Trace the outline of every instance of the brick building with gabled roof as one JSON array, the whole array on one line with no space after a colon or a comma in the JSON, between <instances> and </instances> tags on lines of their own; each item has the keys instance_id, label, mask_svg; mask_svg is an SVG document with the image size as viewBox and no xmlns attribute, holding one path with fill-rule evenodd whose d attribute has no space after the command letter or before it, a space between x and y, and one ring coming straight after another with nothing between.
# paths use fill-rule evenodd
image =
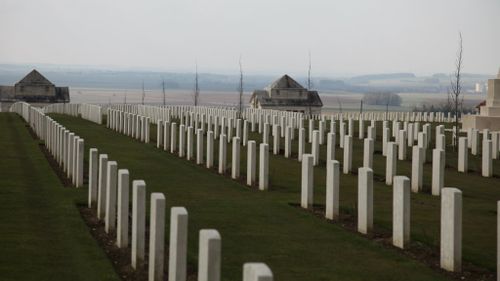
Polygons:
<instances>
[{"instance_id":1,"label":"brick building with gabled roof","mask_svg":"<svg viewBox=\"0 0 500 281\"><path fill-rule=\"evenodd\" d=\"M53 103L70 102L69 87L57 87L40 73L36 70L33 70L13 86L0 86L0 101L3 103L22 101L33 103Z\"/></svg>"}]
</instances>

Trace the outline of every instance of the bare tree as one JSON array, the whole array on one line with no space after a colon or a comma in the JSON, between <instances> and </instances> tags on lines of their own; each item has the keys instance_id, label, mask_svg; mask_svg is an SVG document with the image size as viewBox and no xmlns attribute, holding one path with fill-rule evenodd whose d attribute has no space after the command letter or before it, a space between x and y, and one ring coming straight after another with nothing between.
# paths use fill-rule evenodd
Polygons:
<instances>
[{"instance_id":1,"label":"bare tree","mask_svg":"<svg viewBox=\"0 0 500 281\"><path fill-rule=\"evenodd\" d=\"M342 112L342 104L339 98L337 96L337 101L339 106L339 110L341 114Z\"/></svg>"},{"instance_id":2,"label":"bare tree","mask_svg":"<svg viewBox=\"0 0 500 281\"><path fill-rule=\"evenodd\" d=\"M241 57L240 55L239 62L240 79L239 82L239 91L238 110L238 115L240 119L242 117L243 103L243 77L242 62Z\"/></svg>"},{"instance_id":3,"label":"bare tree","mask_svg":"<svg viewBox=\"0 0 500 281\"><path fill-rule=\"evenodd\" d=\"M459 128L459 114L463 104L462 85L462 79L463 53L462 35L459 31L459 44L456 56L455 66L455 70L452 77L451 76L450 86L448 90L448 101L450 104L451 111L454 113L455 117L454 124L455 122L455 129L453 133L453 146L456 147L457 143L458 134Z\"/></svg>"},{"instance_id":4,"label":"bare tree","mask_svg":"<svg viewBox=\"0 0 500 281\"><path fill-rule=\"evenodd\" d=\"M309 50L308 57L309 61L308 66L308 74L307 85L308 89L311 89L311 61L311 53Z\"/></svg>"},{"instance_id":5,"label":"bare tree","mask_svg":"<svg viewBox=\"0 0 500 281\"><path fill-rule=\"evenodd\" d=\"M199 100L199 89L198 72L198 66L196 62L195 79L195 85L193 97L194 102L194 106L198 106Z\"/></svg>"},{"instance_id":6,"label":"bare tree","mask_svg":"<svg viewBox=\"0 0 500 281\"><path fill-rule=\"evenodd\" d=\"M144 105L145 97L146 93L145 95L144 81L142 81L142 102L141 100L142 105Z\"/></svg>"},{"instance_id":7,"label":"bare tree","mask_svg":"<svg viewBox=\"0 0 500 281\"><path fill-rule=\"evenodd\" d=\"M167 105L166 104L166 98L165 85L165 81L163 78L162 82L162 86L163 98L163 106Z\"/></svg>"},{"instance_id":8,"label":"bare tree","mask_svg":"<svg viewBox=\"0 0 500 281\"><path fill-rule=\"evenodd\" d=\"M311 69L312 65L311 60L311 53L309 50L308 57L309 61L308 66L308 71L307 86L307 90L308 90L307 94L308 112L309 118L313 117L312 116L312 109L311 104L310 95L309 91L311 91L312 84L311 77Z\"/></svg>"}]
</instances>

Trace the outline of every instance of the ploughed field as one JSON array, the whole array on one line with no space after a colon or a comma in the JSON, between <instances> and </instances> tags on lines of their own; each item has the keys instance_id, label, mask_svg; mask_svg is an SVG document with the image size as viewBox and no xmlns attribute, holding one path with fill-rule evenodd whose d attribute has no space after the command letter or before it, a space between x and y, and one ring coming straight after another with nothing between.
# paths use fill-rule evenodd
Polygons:
<instances>
[{"instance_id":1,"label":"ploughed field","mask_svg":"<svg viewBox=\"0 0 500 281\"><path fill-rule=\"evenodd\" d=\"M81 217L76 204L83 203L86 197L86 189L76 189L63 186L39 147L39 141L33 139L24 121L16 113L0 113L0 248L2 253L0 257L0 280L119 280L110 261L94 239Z\"/></svg>"},{"instance_id":2,"label":"ploughed field","mask_svg":"<svg viewBox=\"0 0 500 281\"><path fill-rule=\"evenodd\" d=\"M430 195L432 151L435 131L433 125L431 145L427 152L427 162L424 166L424 193L411 193L411 247L419 258L413 258L380 240L390 241L392 222L392 188L384 184L386 158L381 155L382 124L378 122L374 161L374 217L375 235L363 236L352 231L355 222L357 194L357 168L362 165L363 143L357 137L356 127L353 138L353 174L340 176L340 190L341 222L333 223L298 207L300 198L301 163L296 160L297 140L293 141L293 154L291 159L272 155L272 137L270 148L269 171L270 191L260 191L245 186L242 182L229 179L231 160L231 145L227 147L227 176L223 177L211 170L156 148L156 126L151 126L151 144L144 144L99 125L78 118L62 115L52 115L55 120L85 139L85 157L88 158L88 149L94 147L107 154L110 160L117 160L119 168L128 168L131 180L142 179L146 181L148 192L164 192L168 207L185 206L189 213L188 265L196 269L198 250L198 233L200 229L213 228L218 230L222 237L222 280L241 280L242 263L252 261L266 262L272 270L277 280L447 280L454 277L429 266L427 259L439 261L440 198ZM496 203L500 194L500 160L493 160L494 178L483 178L480 173L481 157L469 155L469 174L457 173L457 156L451 147L447 147L446 158L445 187L458 187L463 193L463 259L465 268L477 268L494 272L496 263ZM325 171L326 145L321 145L321 164L314 169L314 186L316 211L320 212L324 205L326 176ZM411 176L411 149L407 149L408 161L398 161L397 175ZM241 176L246 174L246 148L241 147ZM214 144L214 167L218 166L218 139ZM251 133L249 138L259 142L263 139L259 134ZM337 147L336 158L342 163L342 150ZM86 199L83 195L76 199L82 204ZM447 132L447 144L452 137ZM311 151L308 143L305 151ZM279 146L284 149L284 142Z\"/></svg>"}]
</instances>

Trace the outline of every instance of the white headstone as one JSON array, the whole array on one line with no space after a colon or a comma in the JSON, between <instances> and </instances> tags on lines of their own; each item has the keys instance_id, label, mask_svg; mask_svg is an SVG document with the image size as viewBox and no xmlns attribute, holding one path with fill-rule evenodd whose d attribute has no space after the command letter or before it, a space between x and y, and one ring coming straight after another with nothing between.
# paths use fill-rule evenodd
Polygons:
<instances>
[{"instance_id":1,"label":"white headstone","mask_svg":"<svg viewBox=\"0 0 500 281\"><path fill-rule=\"evenodd\" d=\"M146 215L145 211L146 205L146 183L142 180L134 180L132 185L133 187L132 195L133 193L132 202L132 228L131 235L132 233L131 250L131 263L133 268L137 269L140 263L144 261L145 253L145 219Z\"/></svg>"},{"instance_id":2,"label":"white headstone","mask_svg":"<svg viewBox=\"0 0 500 281\"><path fill-rule=\"evenodd\" d=\"M339 182L340 174L339 167L340 165L338 161L334 160L327 160L327 168L326 191L326 206L325 217L329 219L334 220L338 219L339 215Z\"/></svg>"},{"instance_id":3,"label":"white headstone","mask_svg":"<svg viewBox=\"0 0 500 281\"><path fill-rule=\"evenodd\" d=\"M387 152L386 163L386 185L392 185L393 183L393 178L396 174L397 168L397 147L396 143L392 142L388 142L386 152Z\"/></svg>"},{"instance_id":4,"label":"white headstone","mask_svg":"<svg viewBox=\"0 0 500 281\"><path fill-rule=\"evenodd\" d=\"M457 272L461 271L462 247L462 193L458 188L442 188L441 203L441 213L440 262L441 268L442 268L448 271Z\"/></svg>"},{"instance_id":5,"label":"white headstone","mask_svg":"<svg viewBox=\"0 0 500 281\"><path fill-rule=\"evenodd\" d=\"M165 226L165 215L166 201L163 193L151 193L150 226L149 253L149 259L148 266L149 264L148 277L149 281L158 281L163 280L164 270L164 258Z\"/></svg>"},{"instance_id":6,"label":"white headstone","mask_svg":"<svg viewBox=\"0 0 500 281\"><path fill-rule=\"evenodd\" d=\"M259 189L262 190L266 190L268 189L269 175L269 145L264 143L260 143L259 155L260 153L259 162Z\"/></svg>"},{"instance_id":7,"label":"white headstone","mask_svg":"<svg viewBox=\"0 0 500 281\"><path fill-rule=\"evenodd\" d=\"M304 154L302 161L302 166L301 189L301 207L307 209L312 208L313 204L314 186L314 156L310 154Z\"/></svg>"},{"instance_id":8,"label":"white headstone","mask_svg":"<svg viewBox=\"0 0 500 281\"><path fill-rule=\"evenodd\" d=\"M106 233L110 233L110 231L114 231L116 226L116 208L117 186L117 161L109 161L107 164L107 172L106 195L106 200L105 223L105 229Z\"/></svg>"},{"instance_id":9,"label":"white headstone","mask_svg":"<svg viewBox=\"0 0 500 281\"><path fill-rule=\"evenodd\" d=\"M120 248L124 248L128 247L129 221L129 171L125 169L119 169L118 172L118 177L117 216L117 246Z\"/></svg>"},{"instance_id":10,"label":"white headstone","mask_svg":"<svg viewBox=\"0 0 500 281\"><path fill-rule=\"evenodd\" d=\"M373 227L373 170L365 167L358 168L358 215L357 224L358 232L365 234L369 233Z\"/></svg>"},{"instance_id":11,"label":"white headstone","mask_svg":"<svg viewBox=\"0 0 500 281\"><path fill-rule=\"evenodd\" d=\"M393 195L393 245L402 249L406 247L410 239L410 180L405 176L394 176Z\"/></svg>"},{"instance_id":12,"label":"white headstone","mask_svg":"<svg viewBox=\"0 0 500 281\"><path fill-rule=\"evenodd\" d=\"M98 170L99 166L98 159L98 150L95 148L91 148L89 151L89 180L88 187L89 185L88 202L88 207L91 208L93 203L97 202L97 198L98 176Z\"/></svg>"},{"instance_id":13,"label":"white headstone","mask_svg":"<svg viewBox=\"0 0 500 281\"><path fill-rule=\"evenodd\" d=\"M348 175L351 171L352 167L352 136L350 135L346 135L344 140L343 167L343 173Z\"/></svg>"},{"instance_id":14,"label":"white headstone","mask_svg":"<svg viewBox=\"0 0 500 281\"><path fill-rule=\"evenodd\" d=\"M183 207L171 207L170 227L169 260L168 281L186 281L186 275L187 273L186 268L187 260L188 226L188 211Z\"/></svg>"},{"instance_id":15,"label":"white headstone","mask_svg":"<svg viewBox=\"0 0 500 281\"><path fill-rule=\"evenodd\" d=\"M255 183L256 179L256 142L253 140L247 142L247 185L252 187Z\"/></svg>"},{"instance_id":16,"label":"white headstone","mask_svg":"<svg viewBox=\"0 0 500 281\"><path fill-rule=\"evenodd\" d=\"M198 281L220 281L221 255L221 236L217 230L209 229L201 229L199 236L199 246L198 269Z\"/></svg>"}]
</instances>

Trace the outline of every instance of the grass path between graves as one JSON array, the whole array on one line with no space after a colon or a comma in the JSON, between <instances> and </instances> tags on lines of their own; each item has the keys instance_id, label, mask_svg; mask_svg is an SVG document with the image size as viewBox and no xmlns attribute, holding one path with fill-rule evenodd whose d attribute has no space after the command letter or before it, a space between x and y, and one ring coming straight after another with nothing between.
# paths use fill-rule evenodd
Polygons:
<instances>
[{"instance_id":1,"label":"grass path between graves","mask_svg":"<svg viewBox=\"0 0 500 281\"><path fill-rule=\"evenodd\" d=\"M38 141L32 139L22 119L15 113L0 113L0 250L0 280L119 280L110 262L90 234L78 211L75 203L85 198L86 190L63 187L38 146Z\"/></svg>"},{"instance_id":2,"label":"grass path between graves","mask_svg":"<svg viewBox=\"0 0 500 281\"><path fill-rule=\"evenodd\" d=\"M222 237L222 280L240 280L242 267L245 262L258 261L267 263L275 274L275 280L299 281L334 280L447 280L446 276L429 268L423 264L404 255L398 251L347 231L337 224L329 223L298 208L291 207L289 203L297 203L299 186L287 187L290 181L281 179L298 173L299 166L290 169L286 163L294 163L290 160L285 160L281 168L274 158L271 161L273 192L263 192L250 189L226 177L222 177L200 166L157 149L153 144L146 145L101 126L82 119L60 115L51 115L59 122L85 139L86 151L91 147L97 147L100 153L107 153L110 159L118 162L119 168L128 168L131 174L131 179L145 179L148 192L163 192L167 199L167 206L185 206L189 213L189 239L188 262L196 267L198 248L198 233L200 229L211 228L218 229ZM278 169L282 172L277 177L274 169Z\"/></svg>"}]
</instances>

